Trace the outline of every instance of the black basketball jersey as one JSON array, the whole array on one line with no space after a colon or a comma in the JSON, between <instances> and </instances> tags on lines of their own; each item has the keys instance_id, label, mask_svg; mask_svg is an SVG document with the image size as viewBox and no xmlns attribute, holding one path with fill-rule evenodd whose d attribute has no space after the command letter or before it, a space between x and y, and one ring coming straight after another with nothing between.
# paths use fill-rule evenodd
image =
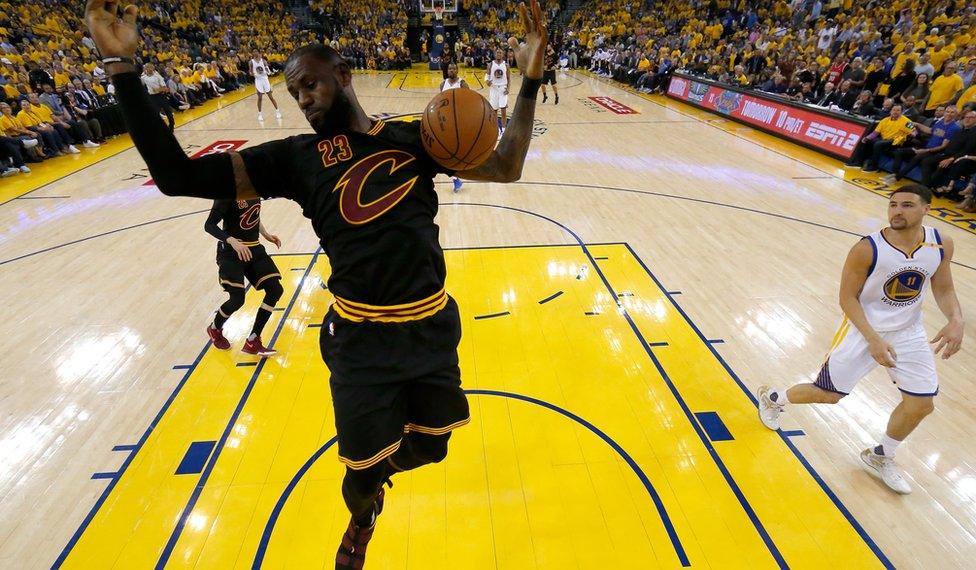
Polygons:
<instances>
[{"instance_id":1,"label":"black basketball jersey","mask_svg":"<svg viewBox=\"0 0 976 570\"><path fill-rule=\"evenodd\" d=\"M227 237L233 237L248 245L258 245L260 220L261 199L251 200L215 200L205 225L206 231L218 239L218 251L228 247L224 242ZM222 227L222 232L218 226L218 222Z\"/></svg>"},{"instance_id":2,"label":"black basketball jersey","mask_svg":"<svg viewBox=\"0 0 976 570\"><path fill-rule=\"evenodd\" d=\"M557 55L555 51L550 52L548 50L544 57L544 70L548 71L555 70L557 63Z\"/></svg>"},{"instance_id":3,"label":"black basketball jersey","mask_svg":"<svg viewBox=\"0 0 976 570\"><path fill-rule=\"evenodd\" d=\"M337 297L365 304L383 306L400 305L426 298L443 290L446 273L443 252L439 244L439 228L433 221L439 207L432 179L439 172L450 173L431 159L422 147L419 121L411 122L376 122L368 133L344 131L325 136L315 134L299 135L245 149L240 152L249 176L257 191L264 198L279 196L295 200L310 220L331 265L330 289Z\"/></svg>"}]
</instances>

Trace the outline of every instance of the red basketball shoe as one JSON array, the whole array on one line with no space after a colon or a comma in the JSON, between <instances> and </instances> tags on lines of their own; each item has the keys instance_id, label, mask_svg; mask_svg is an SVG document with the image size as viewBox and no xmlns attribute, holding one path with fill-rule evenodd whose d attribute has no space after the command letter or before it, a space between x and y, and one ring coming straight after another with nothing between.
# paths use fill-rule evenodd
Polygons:
<instances>
[{"instance_id":1,"label":"red basketball shoe","mask_svg":"<svg viewBox=\"0 0 976 570\"><path fill-rule=\"evenodd\" d=\"M275 355L277 351L263 346L260 336L256 336L253 340L247 340L244 345L242 352L263 357Z\"/></svg>"},{"instance_id":2,"label":"red basketball shoe","mask_svg":"<svg viewBox=\"0 0 976 570\"><path fill-rule=\"evenodd\" d=\"M216 329L212 324L207 327L207 332L215 348L222 350L226 350L230 348L230 343L224 336L221 329Z\"/></svg>"},{"instance_id":3,"label":"red basketball shoe","mask_svg":"<svg viewBox=\"0 0 976 570\"><path fill-rule=\"evenodd\" d=\"M341 543L337 552L335 566L336 570L361 570L364 566L366 549L375 529L376 519L383 510L384 490L381 485L374 507L374 517L373 522L369 527L356 525L355 520L351 519L348 527L342 538Z\"/></svg>"}]
</instances>

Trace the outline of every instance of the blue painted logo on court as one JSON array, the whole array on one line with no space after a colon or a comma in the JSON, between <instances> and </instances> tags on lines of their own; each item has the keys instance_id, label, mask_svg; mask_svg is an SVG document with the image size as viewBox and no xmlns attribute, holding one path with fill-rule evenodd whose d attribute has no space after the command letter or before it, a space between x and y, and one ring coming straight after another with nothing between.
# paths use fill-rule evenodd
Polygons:
<instances>
[{"instance_id":1,"label":"blue painted logo on court","mask_svg":"<svg viewBox=\"0 0 976 570\"><path fill-rule=\"evenodd\" d=\"M897 273L888 279L883 287L885 296L891 301L898 303L904 303L914 301L921 293L923 285L925 281L925 276L919 271L912 269L906 269Z\"/></svg>"}]
</instances>

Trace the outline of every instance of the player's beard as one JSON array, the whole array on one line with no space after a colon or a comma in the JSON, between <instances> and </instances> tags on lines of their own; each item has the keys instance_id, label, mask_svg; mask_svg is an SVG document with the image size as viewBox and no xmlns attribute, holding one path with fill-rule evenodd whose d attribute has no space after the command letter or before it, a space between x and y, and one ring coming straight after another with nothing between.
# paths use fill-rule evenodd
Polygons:
<instances>
[{"instance_id":1,"label":"player's beard","mask_svg":"<svg viewBox=\"0 0 976 570\"><path fill-rule=\"evenodd\" d=\"M312 126L317 134L323 135L338 131L347 129L351 124L354 117L354 112L352 104L348 96L340 86L336 91L330 109L320 115Z\"/></svg>"}]
</instances>

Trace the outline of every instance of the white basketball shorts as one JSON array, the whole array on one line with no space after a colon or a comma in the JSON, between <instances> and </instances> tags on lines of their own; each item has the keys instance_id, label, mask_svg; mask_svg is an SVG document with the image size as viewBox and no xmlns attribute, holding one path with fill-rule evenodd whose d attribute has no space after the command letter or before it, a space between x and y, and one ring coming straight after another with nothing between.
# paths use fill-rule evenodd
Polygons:
<instances>
[{"instance_id":1,"label":"white basketball shorts","mask_svg":"<svg viewBox=\"0 0 976 570\"><path fill-rule=\"evenodd\" d=\"M896 367L885 369L892 380L902 392L917 396L935 396L939 389L933 352L922 325L918 325L897 331L879 333L892 346L896 354ZM842 394L849 394L860 380L879 365L870 354L868 342L846 317L834 337L832 346L814 384L822 389Z\"/></svg>"},{"instance_id":2,"label":"white basketball shorts","mask_svg":"<svg viewBox=\"0 0 976 570\"><path fill-rule=\"evenodd\" d=\"M271 92L271 85L269 79L265 77L266 78L255 78L255 87L257 92L265 94Z\"/></svg>"},{"instance_id":3,"label":"white basketball shorts","mask_svg":"<svg viewBox=\"0 0 976 570\"><path fill-rule=\"evenodd\" d=\"M493 109L497 110L508 107L508 96L505 92L505 86L497 87L492 85L489 89L489 102Z\"/></svg>"}]
</instances>

